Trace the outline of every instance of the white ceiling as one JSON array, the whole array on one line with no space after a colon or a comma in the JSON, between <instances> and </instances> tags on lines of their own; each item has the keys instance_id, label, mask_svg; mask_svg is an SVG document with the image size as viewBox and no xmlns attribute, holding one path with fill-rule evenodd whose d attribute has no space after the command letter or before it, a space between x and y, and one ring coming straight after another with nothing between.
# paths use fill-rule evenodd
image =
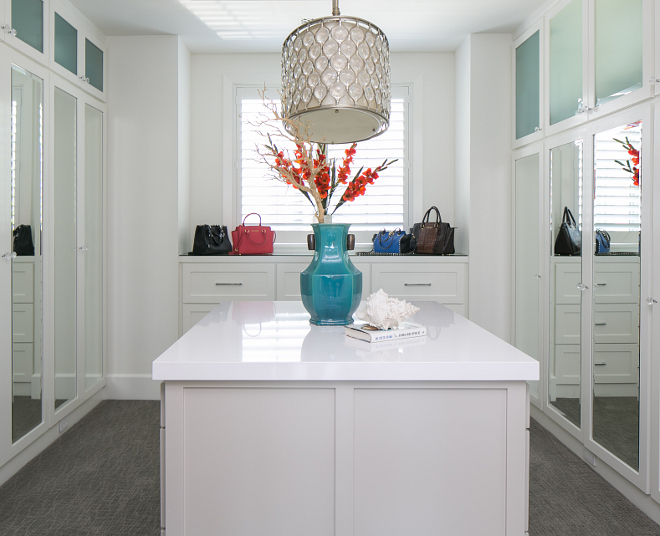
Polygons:
<instances>
[{"instance_id":1,"label":"white ceiling","mask_svg":"<svg viewBox=\"0 0 660 536\"><path fill-rule=\"evenodd\" d=\"M108 36L163 34L179 34L192 53L242 52L280 52L283 41L292 30L301 24L301 19L310 19L332 15L332 0L327 0L69 0ZM511 32L548 0L343 0L339 3L342 15L366 19L380 27L388 37L391 50L401 52L454 51L468 34L484 32Z\"/></svg>"}]
</instances>

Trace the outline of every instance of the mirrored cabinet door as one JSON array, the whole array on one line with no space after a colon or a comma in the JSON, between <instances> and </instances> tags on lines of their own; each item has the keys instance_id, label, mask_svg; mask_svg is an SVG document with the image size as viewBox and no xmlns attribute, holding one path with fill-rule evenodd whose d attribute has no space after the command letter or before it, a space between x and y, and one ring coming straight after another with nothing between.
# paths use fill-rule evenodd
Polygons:
<instances>
[{"instance_id":1,"label":"mirrored cabinet door","mask_svg":"<svg viewBox=\"0 0 660 536\"><path fill-rule=\"evenodd\" d=\"M103 112L89 104L85 104L85 176L84 245L82 249L84 261L84 290L85 378L85 389L89 388L101 381L103 374L103 222L104 215L103 206L103 128L104 116Z\"/></svg>"},{"instance_id":2,"label":"mirrored cabinet door","mask_svg":"<svg viewBox=\"0 0 660 536\"><path fill-rule=\"evenodd\" d=\"M539 361L541 361L539 304L540 282L541 277L539 267L540 242L539 237L540 224L539 211L540 153L534 153L515 160L514 176L515 180L514 190L515 230L515 346L528 355ZM539 381L531 381L530 386L530 393L533 398L539 399Z\"/></svg>"},{"instance_id":3,"label":"mirrored cabinet door","mask_svg":"<svg viewBox=\"0 0 660 536\"><path fill-rule=\"evenodd\" d=\"M576 427L581 427L581 406L580 402L581 380L581 322L582 300L582 258L581 254L583 185L583 140L577 140L552 148L549 152L551 215L550 228L550 312L548 402L557 412Z\"/></svg>"},{"instance_id":4,"label":"mirrored cabinet door","mask_svg":"<svg viewBox=\"0 0 660 536\"><path fill-rule=\"evenodd\" d=\"M643 187L641 172L642 121L638 121L600 132L594 136L593 253L593 281L592 384L593 390L592 439L635 470L639 470L639 416L640 312L640 270L642 230L641 221L641 206Z\"/></svg>"},{"instance_id":5,"label":"mirrored cabinet door","mask_svg":"<svg viewBox=\"0 0 660 536\"><path fill-rule=\"evenodd\" d=\"M43 177L43 106L44 84L42 79L14 64L11 68L11 99L10 176L11 184L10 211L13 255L11 276L12 300L12 442L16 442L40 424L43 419L42 390L42 247L43 197L42 193Z\"/></svg>"},{"instance_id":6,"label":"mirrored cabinet door","mask_svg":"<svg viewBox=\"0 0 660 536\"><path fill-rule=\"evenodd\" d=\"M56 409L68 401L76 397L77 391L77 230L76 206L77 134L77 98L55 86L53 105L54 151L53 186L54 206L53 215L54 237L54 342L55 398L54 405Z\"/></svg>"}]
</instances>

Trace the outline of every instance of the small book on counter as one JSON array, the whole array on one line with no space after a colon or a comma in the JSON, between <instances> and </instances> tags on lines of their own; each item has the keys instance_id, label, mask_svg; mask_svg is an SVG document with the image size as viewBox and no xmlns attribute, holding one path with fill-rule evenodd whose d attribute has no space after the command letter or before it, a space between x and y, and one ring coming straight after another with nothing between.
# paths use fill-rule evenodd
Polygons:
<instances>
[{"instance_id":1,"label":"small book on counter","mask_svg":"<svg viewBox=\"0 0 660 536\"><path fill-rule=\"evenodd\" d=\"M345 334L350 337L369 342L375 342L396 340L408 338L425 336L427 332L426 327L412 322L400 322L398 327L387 330L380 330L366 323L356 323L345 326Z\"/></svg>"}]
</instances>

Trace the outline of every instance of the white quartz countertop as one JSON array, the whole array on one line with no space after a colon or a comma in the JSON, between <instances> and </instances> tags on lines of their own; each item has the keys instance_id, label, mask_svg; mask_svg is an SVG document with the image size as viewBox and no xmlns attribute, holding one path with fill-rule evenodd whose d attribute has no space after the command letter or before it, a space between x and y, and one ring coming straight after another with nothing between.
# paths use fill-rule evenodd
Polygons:
<instances>
[{"instance_id":1,"label":"white quartz countertop","mask_svg":"<svg viewBox=\"0 0 660 536\"><path fill-rule=\"evenodd\" d=\"M249 302L222 302L152 363L152 378L159 381L508 381L537 380L539 376L539 362L437 302L413 302L421 309L409 320L426 325L428 336L381 343L369 343L346 337L343 327L322 327L309 324L309 316L301 302Z\"/></svg>"}]
</instances>

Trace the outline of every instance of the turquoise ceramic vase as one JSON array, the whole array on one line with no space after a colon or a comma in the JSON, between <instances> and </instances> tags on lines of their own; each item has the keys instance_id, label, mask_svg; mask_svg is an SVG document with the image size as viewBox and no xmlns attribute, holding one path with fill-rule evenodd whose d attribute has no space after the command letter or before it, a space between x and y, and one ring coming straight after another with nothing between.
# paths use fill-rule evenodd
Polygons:
<instances>
[{"instance_id":1,"label":"turquoise ceramic vase","mask_svg":"<svg viewBox=\"0 0 660 536\"><path fill-rule=\"evenodd\" d=\"M346 325L353 322L352 316L359 305L362 294L362 274L352 263L347 252L347 239L349 224L316 224L312 224L315 237L315 251L313 261L300 275L300 283L302 302L311 317L310 322L317 325Z\"/></svg>"}]
</instances>

